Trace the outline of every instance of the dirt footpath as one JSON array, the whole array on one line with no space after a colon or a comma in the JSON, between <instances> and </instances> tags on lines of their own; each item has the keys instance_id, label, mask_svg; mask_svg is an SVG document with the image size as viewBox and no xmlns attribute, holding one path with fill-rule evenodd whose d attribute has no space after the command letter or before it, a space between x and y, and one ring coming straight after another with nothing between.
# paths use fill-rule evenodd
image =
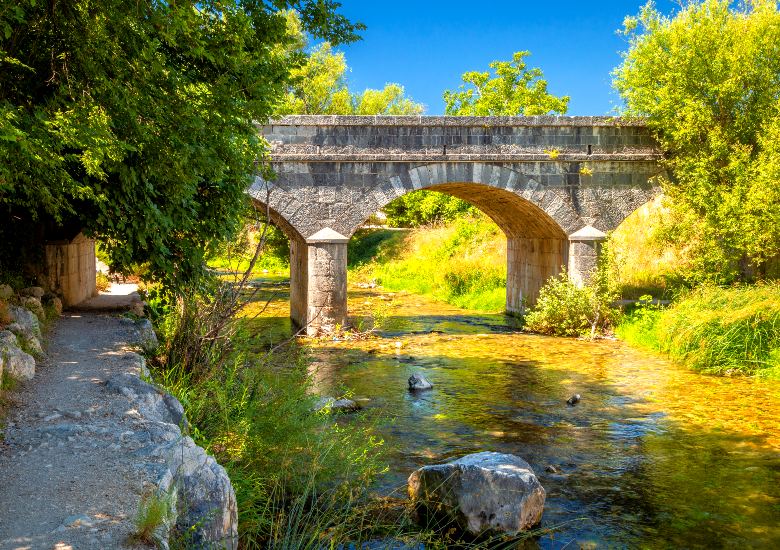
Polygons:
<instances>
[{"instance_id":1,"label":"dirt footpath","mask_svg":"<svg viewBox=\"0 0 780 550\"><path fill-rule=\"evenodd\" d=\"M133 520L142 494L152 491L157 472L145 472L150 468L138 452L144 445L143 424L125 397L106 388L104 383L113 376L125 373L138 373L140 366L137 355L122 352L132 338L132 322L104 314L83 312L65 314L48 335L47 359L39 363L34 380L19 385L8 394L12 402L0 434L0 549L30 549L135 548L128 539L134 530Z\"/></svg>"}]
</instances>

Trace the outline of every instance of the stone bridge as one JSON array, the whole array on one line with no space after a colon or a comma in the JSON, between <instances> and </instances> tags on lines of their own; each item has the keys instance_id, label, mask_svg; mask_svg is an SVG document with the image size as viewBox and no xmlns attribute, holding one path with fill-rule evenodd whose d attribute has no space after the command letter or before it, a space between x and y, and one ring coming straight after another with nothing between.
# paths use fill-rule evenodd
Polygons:
<instances>
[{"instance_id":1,"label":"stone bridge","mask_svg":"<svg viewBox=\"0 0 780 550\"><path fill-rule=\"evenodd\" d=\"M262 133L272 146L271 165L277 176L272 182L257 177L249 192L257 203L270 209L271 218L291 240L291 319L310 334L335 323L347 323L347 241L369 216L404 194L423 188L465 199L492 218L506 234L508 263L506 311L516 313L534 302L544 281L566 266L571 276L581 282L594 266L600 241L632 212L658 194L652 178L660 173L658 147L642 122L603 117L298 116L289 116L261 128Z\"/></svg>"}]
</instances>

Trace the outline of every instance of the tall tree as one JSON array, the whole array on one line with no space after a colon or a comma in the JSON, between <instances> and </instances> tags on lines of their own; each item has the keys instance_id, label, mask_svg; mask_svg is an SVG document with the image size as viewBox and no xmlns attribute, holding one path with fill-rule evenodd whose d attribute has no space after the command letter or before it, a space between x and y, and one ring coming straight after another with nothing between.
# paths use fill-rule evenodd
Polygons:
<instances>
[{"instance_id":1,"label":"tall tree","mask_svg":"<svg viewBox=\"0 0 780 550\"><path fill-rule=\"evenodd\" d=\"M524 61L529 52L522 51L514 54L512 61L495 61L489 65L496 75L492 77L490 72L467 72L462 75L463 82L458 91L445 90L443 94L446 114L462 116L521 115L538 115L552 113L566 113L569 96L559 98L547 93L547 83L542 77L542 72L539 68L528 69ZM396 199L384 209L391 224L405 226L414 226L437 221L450 220L474 210L470 204L460 199L439 193L415 192Z\"/></svg>"},{"instance_id":2,"label":"tall tree","mask_svg":"<svg viewBox=\"0 0 780 550\"><path fill-rule=\"evenodd\" d=\"M531 52L521 51L513 54L512 61L493 61L489 66L495 74L491 78L491 73L474 71L463 73L462 78L463 82L458 91L446 90L443 95L445 103L445 112L449 115L476 116L517 115L528 116L550 114L565 114L568 108L569 96L557 97L547 92L547 81L543 79L543 74L540 68L528 68L524 60Z\"/></svg>"},{"instance_id":3,"label":"tall tree","mask_svg":"<svg viewBox=\"0 0 780 550\"><path fill-rule=\"evenodd\" d=\"M106 241L113 265L124 270L136 263L148 263L152 274L175 288L196 280L201 271L203 254L210 244L235 232L246 200L244 194L249 176L266 154L265 142L258 136L254 122L268 119L284 92L298 54L292 53L285 11L295 7L304 30L334 43L353 41L362 28L335 12L340 5L332 0L219 0L166 2L158 0L75 0L67 2L46 2L39 0L0 0L0 220L0 270L15 261L17 239L37 232L37 237L51 237L70 228L81 229Z\"/></svg>"},{"instance_id":4,"label":"tall tree","mask_svg":"<svg viewBox=\"0 0 780 550\"><path fill-rule=\"evenodd\" d=\"M614 73L614 83L625 102L624 115L645 117L663 147L668 176L659 178L672 207L676 224L667 231L671 239L692 243L690 274L694 281L714 279L721 282L752 278L763 273L767 261L780 255L780 188L777 183L779 155L775 140L780 112L780 14L775 0L752 0L735 6L728 0L690 1L669 17L660 13L651 2L644 6L638 16L625 19L624 31L630 42L622 64Z\"/></svg>"},{"instance_id":5,"label":"tall tree","mask_svg":"<svg viewBox=\"0 0 780 550\"><path fill-rule=\"evenodd\" d=\"M293 11L288 14L291 38L296 47L296 53L302 56L304 61L292 71L290 84L286 95L277 110L277 114L389 115L418 115L424 113L425 107L406 96L403 86L390 82L381 90L367 89L360 93L350 92L347 76L349 69L343 52L334 51L331 43L326 41L313 48L309 54L305 55L309 41L304 29L300 25L297 13Z\"/></svg>"}]
</instances>

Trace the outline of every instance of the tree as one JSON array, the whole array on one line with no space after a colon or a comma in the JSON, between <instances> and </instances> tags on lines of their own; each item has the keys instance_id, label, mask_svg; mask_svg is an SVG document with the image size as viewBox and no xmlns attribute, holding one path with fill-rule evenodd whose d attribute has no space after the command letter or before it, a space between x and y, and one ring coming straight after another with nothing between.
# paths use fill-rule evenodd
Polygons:
<instances>
[{"instance_id":1,"label":"tree","mask_svg":"<svg viewBox=\"0 0 780 550\"><path fill-rule=\"evenodd\" d=\"M408 193L394 200L385 206L383 210L387 216L387 223L392 226L399 227L413 227L438 222L445 222L474 211L475 207L465 201L443 193L425 190Z\"/></svg>"},{"instance_id":2,"label":"tree","mask_svg":"<svg viewBox=\"0 0 780 550\"><path fill-rule=\"evenodd\" d=\"M669 175L658 178L670 200L677 224L667 232L669 239L694 244L690 277L695 282L714 279L719 282L747 280L763 273L769 260L780 256L780 192L777 184L778 148L776 144L780 106L780 15L775 1L753 0L733 8L729 0L709 0L686 3L674 16L664 16L649 2L636 17L627 18L623 29L630 42L621 66L614 71L614 83L625 102L624 115L645 117L665 153L664 164Z\"/></svg>"},{"instance_id":3,"label":"tree","mask_svg":"<svg viewBox=\"0 0 780 550\"><path fill-rule=\"evenodd\" d=\"M277 110L277 114L391 115L418 115L424 113L424 106L405 96L404 87L390 82L381 90L367 89L360 93L350 92L346 75L348 68L343 52L334 51L330 42L323 42L313 49L300 65L292 71L290 84L283 100ZM290 20L289 27L293 43L296 47L296 53L303 56L308 44L307 36L301 27L296 12L290 12L288 16Z\"/></svg>"},{"instance_id":4,"label":"tree","mask_svg":"<svg viewBox=\"0 0 780 550\"><path fill-rule=\"evenodd\" d=\"M557 98L547 92L547 82L542 79L542 71L537 68L527 70L523 59L530 52L516 52L511 62L496 61L490 64L497 76L491 79L490 72L467 72L462 75L463 84L457 92L447 90L443 93L446 114L464 116L514 115L534 115L551 113L566 113L569 97ZM439 193L417 192L400 197L384 208L392 225L407 226L416 226L437 221L446 221L474 210L473 206L463 200Z\"/></svg>"},{"instance_id":5,"label":"tree","mask_svg":"<svg viewBox=\"0 0 780 550\"><path fill-rule=\"evenodd\" d=\"M557 97L547 92L547 81L543 79L543 74L540 68L527 69L524 59L531 52L521 51L513 54L512 61L494 61L488 66L496 73L492 79L490 72L467 72L462 75L463 82L458 91L446 90L443 95L446 106L444 111L449 115L476 116L510 116L519 115L528 116L550 114L565 114L568 108L569 96Z\"/></svg>"},{"instance_id":6,"label":"tree","mask_svg":"<svg viewBox=\"0 0 780 550\"><path fill-rule=\"evenodd\" d=\"M32 234L39 240L83 230L107 243L112 265L123 271L138 263L148 263L152 276L178 289L198 279L204 254L210 245L235 233L247 200L244 191L266 154L266 144L258 135L254 122L268 119L284 93L293 66L301 61L298 53L292 51L284 9L296 8L304 30L335 43L355 40L363 25L351 23L335 12L339 4L330 0L223 1L79 0L58 3L35 0L1 0L0 9L0 217L11 221L0 226L0 270L13 263L17 238Z\"/></svg>"}]
</instances>

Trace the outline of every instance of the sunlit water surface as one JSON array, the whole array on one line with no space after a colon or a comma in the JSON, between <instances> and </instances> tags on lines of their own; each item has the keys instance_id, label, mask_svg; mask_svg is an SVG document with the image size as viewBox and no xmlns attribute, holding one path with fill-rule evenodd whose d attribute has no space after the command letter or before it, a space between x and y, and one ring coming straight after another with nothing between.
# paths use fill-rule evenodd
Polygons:
<instances>
[{"instance_id":1,"label":"sunlit water surface","mask_svg":"<svg viewBox=\"0 0 780 550\"><path fill-rule=\"evenodd\" d=\"M391 470L380 482L379 491L402 495L408 475L418 467L485 450L511 453L528 460L548 493L542 526L554 530L536 541L541 548L586 547L780 548L780 384L749 379L702 376L651 354L630 348L621 342L605 340L595 342L530 335L518 332L511 318L462 310L414 295L384 293L380 290L351 289L349 308L356 322L377 312L386 317L378 337L363 341L309 340L317 391L324 395L340 395L346 391L365 405L368 416L345 418L343 422L375 422L390 451ZM257 320L272 340L291 334L285 283L264 281L264 290L275 292L276 299ZM415 395L407 391L407 377L419 371L435 384L433 390ZM583 396L579 405L568 407L565 400L575 392ZM552 464L560 473L545 471Z\"/></svg>"}]
</instances>

